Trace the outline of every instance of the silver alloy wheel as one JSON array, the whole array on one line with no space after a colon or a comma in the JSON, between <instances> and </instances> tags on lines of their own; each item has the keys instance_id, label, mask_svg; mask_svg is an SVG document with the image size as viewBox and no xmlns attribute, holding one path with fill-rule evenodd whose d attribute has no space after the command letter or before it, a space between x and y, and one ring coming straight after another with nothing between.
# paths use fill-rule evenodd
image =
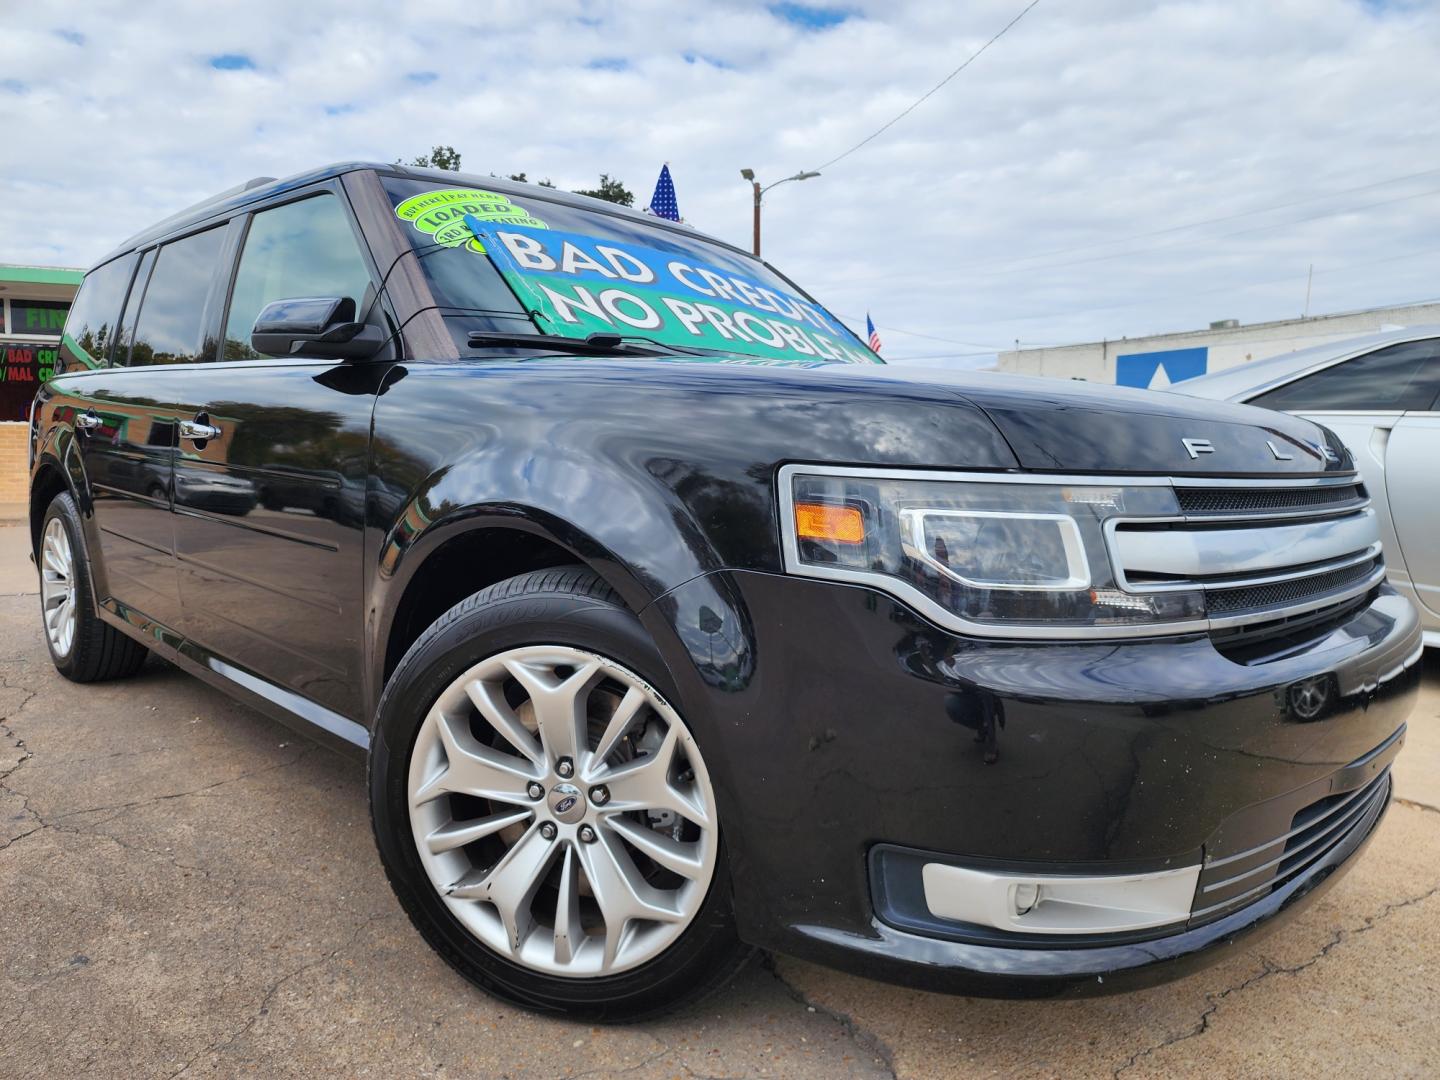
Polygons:
<instances>
[{"instance_id":1,"label":"silver alloy wheel","mask_svg":"<svg viewBox=\"0 0 1440 1080\"><path fill-rule=\"evenodd\" d=\"M77 621L75 576L72 549L69 537L62 520L58 518L51 518L43 532L40 556L41 574L42 610L47 634L52 647L57 656L67 658L73 646Z\"/></svg>"},{"instance_id":2,"label":"silver alloy wheel","mask_svg":"<svg viewBox=\"0 0 1440 1080\"><path fill-rule=\"evenodd\" d=\"M441 693L422 723L411 757L407 790L415 845L430 881L463 926L494 951L530 969L552 975L591 977L625 971L656 957L678 938L701 908L713 876L719 845L712 784L693 738L671 706L640 677L612 659L564 645L538 645L513 649L485 659L459 676Z\"/></svg>"}]
</instances>

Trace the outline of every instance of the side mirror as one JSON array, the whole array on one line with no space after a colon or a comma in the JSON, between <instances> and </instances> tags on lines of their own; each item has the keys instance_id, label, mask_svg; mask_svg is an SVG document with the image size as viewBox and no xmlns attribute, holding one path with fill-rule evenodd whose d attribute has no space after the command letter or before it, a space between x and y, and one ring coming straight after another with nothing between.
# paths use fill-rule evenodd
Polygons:
<instances>
[{"instance_id":1,"label":"side mirror","mask_svg":"<svg viewBox=\"0 0 1440 1080\"><path fill-rule=\"evenodd\" d=\"M260 354L275 356L320 357L352 361L370 359L384 343L384 337L379 327L355 321L355 302L349 298L327 297L277 300L267 305L258 316L251 335L251 346Z\"/></svg>"}]
</instances>

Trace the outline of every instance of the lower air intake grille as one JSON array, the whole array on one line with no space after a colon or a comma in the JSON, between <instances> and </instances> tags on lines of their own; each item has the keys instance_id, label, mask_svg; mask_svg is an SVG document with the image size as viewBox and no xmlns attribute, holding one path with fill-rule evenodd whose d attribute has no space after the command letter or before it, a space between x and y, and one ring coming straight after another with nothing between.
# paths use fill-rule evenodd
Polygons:
<instances>
[{"instance_id":1,"label":"lower air intake grille","mask_svg":"<svg viewBox=\"0 0 1440 1080\"><path fill-rule=\"evenodd\" d=\"M1296 812L1288 832L1246 851L1216 859L1207 858L1202 867L1191 922L1204 922L1264 895L1303 873L1348 839L1369 829L1383 810L1391 788L1388 767L1363 787L1321 799Z\"/></svg>"}]
</instances>

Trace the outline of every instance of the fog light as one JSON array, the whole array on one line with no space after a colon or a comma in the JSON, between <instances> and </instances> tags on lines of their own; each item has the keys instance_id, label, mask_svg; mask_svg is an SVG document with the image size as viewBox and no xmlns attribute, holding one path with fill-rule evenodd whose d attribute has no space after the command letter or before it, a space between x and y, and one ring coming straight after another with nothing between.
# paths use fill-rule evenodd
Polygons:
<instances>
[{"instance_id":1,"label":"fog light","mask_svg":"<svg viewBox=\"0 0 1440 1080\"><path fill-rule=\"evenodd\" d=\"M1106 875L1044 875L994 872L933 862L922 866L923 897L931 913L940 918L1022 933L1067 934L1105 933L1143 929L1182 922L1189 918L1200 870L1199 865L1149 873Z\"/></svg>"},{"instance_id":2,"label":"fog light","mask_svg":"<svg viewBox=\"0 0 1440 1080\"><path fill-rule=\"evenodd\" d=\"M1017 915L1024 915L1035 907L1040 897L1040 885L1033 883L1025 882L1015 886L1013 896L1014 910Z\"/></svg>"}]
</instances>

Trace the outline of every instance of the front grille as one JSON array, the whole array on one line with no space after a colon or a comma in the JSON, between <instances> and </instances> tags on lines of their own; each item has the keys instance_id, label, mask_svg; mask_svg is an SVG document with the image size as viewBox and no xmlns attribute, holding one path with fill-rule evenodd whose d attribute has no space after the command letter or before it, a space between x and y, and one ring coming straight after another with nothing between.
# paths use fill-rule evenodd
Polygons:
<instances>
[{"instance_id":1,"label":"front grille","mask_svg":"<svg viewBox=\"0 0 1440 1080\"><path fill-rule=\"evenodd\" d=\"M1390 778L1388 766L1364 786L1349 792L1328 796L1306 806L1294 815L1288 831L1248 850L1218 858L1206 857L1202 867L1192 914L1192 923L1208 921L1247 903L1251 903L1304 873L1348 840L1364 835L1379 817L1389 796Z\"/></svg>"},{"instance_id":2,"label":"front grille","mask_svg":"<svg viewBox=\"0 0 1440 1080\"><path fill-rule=\"evenodd\" d=\"M1363 484L1357 483L1318 487L1296 487L1268 489L1177 487L1176 492L1181 511L1188 516L1234 515L1239 516L1256 516L1268 512L1285 513L1322 510L1326 511L1347 509L1363 504L1367 497Z\"/></svg>"},{"instance_id":3,"label":"front grille","mask_svg":"<svg viewBox=\"0 0 1440 1080\"><path fill-rule=\"evenodd\" d=\"M1305 603L1338 591L1371 577L1382 564L1378 556L1351 566L1296 579L1266 584L1226 589L1205 589L1207 611L1213 617Z\"/></svg>"},{"instance_id":4,"label":"front grille","mask_svg":"<svg viewBox=\"0 0 1440 1080\"><path fill-rule=\"evenodd\" d=\"M1213 633L1248 625L1303 618L1364 594L1383 580L1384 572L1377 515L1358 476L1352 474L1290 483L1257 481L1255 488L1239 482L1172 480L1178 515L1115 519L1107 523L1107 542L1118 585L1124 592L1155 598L1157 605L1169 595L1175 597L1172 609L1195 612L1193 622ZM1283 633L1293 638L1302 628L1293 622Z\"/></svg>"}]
</instances>

